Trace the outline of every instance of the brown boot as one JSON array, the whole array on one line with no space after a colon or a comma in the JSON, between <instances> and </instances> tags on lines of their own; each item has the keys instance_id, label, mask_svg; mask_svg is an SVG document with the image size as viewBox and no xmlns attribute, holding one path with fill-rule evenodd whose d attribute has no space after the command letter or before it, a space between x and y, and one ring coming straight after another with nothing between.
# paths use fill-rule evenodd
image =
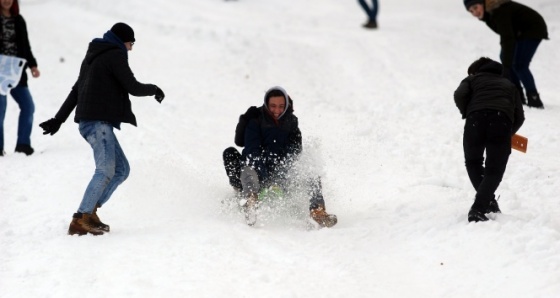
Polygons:
<instances>
[{"instance_id":1,"label":"brown boot","mask_svg":"<svg viewBox=\"0 0 560 298\"><path fill-rule=\"evenodd\" d=\"M91 214L74 213L73 218L68 230L68 235L74 235L76 234L80 236L89 233L95 235L104 235L103 231L97 228L91 221Z\"/></svg>"},{"instance_id":2,"label":"brown boot","mask_svg":"<svg viewBox=\"0 0 560 298\"><path fill-rule=\"evenodd\" d=\"M322 227L330 227L334 226L337 222L337 218L336 215L330 214L327 213L323 205L318 207L310 210L310 214L311 218L315 221Z\"/></svg>"},{"instance_id":3,"label":"brown boot","mask_svg":"<svg viewBox=\"0 0 560 298\"><path fill-rule=\"evenodd\" d=\"M96 212L97 210L100 206L98 205L96 205L91 215L90 219L93 225L100 230L104 231L105 232L110 232L110 226L102 222L101 221Z\"/></svg>"}]
</instances>

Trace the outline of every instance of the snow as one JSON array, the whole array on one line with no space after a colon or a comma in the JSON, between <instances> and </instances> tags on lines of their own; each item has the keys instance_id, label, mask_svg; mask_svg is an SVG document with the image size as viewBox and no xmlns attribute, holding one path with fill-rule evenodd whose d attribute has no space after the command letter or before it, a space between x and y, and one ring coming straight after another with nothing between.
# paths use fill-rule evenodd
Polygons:
<instances>
[{"instance_id":1,"label":"snow","mask_svg":"<svg viewBox=\"0 0 560 298\"><path fill-rule=\"evenodd\" d=\"M36 105L35 124L32 140L36 153L29 157L14 153L18 108L10 99L5 124L5 148L8 154L0 159L0 297L496 297L560 297L560 156L560 117L559 53L560 2L547 0L522 0L546 18L551 39L543 42L533 60L532 67L546 110L525 109L527 120L519 133L529 138L528 153L513 152L498 192L502 213L483 223L468 223L466 215L475 195L464 168L462 146L463 121L451 97L471 62L482 55L498 59L499 37L465 11L461 0L382 1L377 32L360 28L366 17L356 2L333 0L243 0L105 1L21 1L21 13L26 19L32 46L43 76L29 81ZM132 98L139 128L126 125L116 134L131 164L131 175L98 214L111 227L111 232L102 236L67 236L66 231L94 169L92 151L78 133L77 125L69 119L55 136L43 136L37 124L54 116L75 81L89 40L100 36L119 20L134 27L137 41L128 59L139 82L158 84L167 94L161 106L152 97ZM232 194L221 160L222 151L233 144L233 134L238 115L251 105L260 105L265 90L274 85L283 85L294 100L304 138L304 148L312 151L324 170L323 185L328 211L337 215L340 222L332 229L307 230L304 218L284 213L249 228L231 201Z\"/></svg>"}]
</instances>

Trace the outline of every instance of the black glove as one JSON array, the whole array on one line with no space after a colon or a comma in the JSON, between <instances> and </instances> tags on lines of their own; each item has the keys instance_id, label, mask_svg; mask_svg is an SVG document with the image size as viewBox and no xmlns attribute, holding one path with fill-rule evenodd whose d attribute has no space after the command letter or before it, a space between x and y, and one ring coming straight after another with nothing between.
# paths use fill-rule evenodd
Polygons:
<instances>
[{"instance_id":1,"label":"black glove","mask_svg":"<svg viewBox=\"0 0 560 298\"><path fill-rule=\"evenodd\" d=\"M45 131L43 133L44 135L49 134L53 135L59 130L61 125L62 125L62 121L59 120L55 118L52 118L38 125Z\"/></svg>"},{"instance_id":2,"label":"black glove","mask_svg":"<svg viewBox=\"0 0 560 298\"><path fill-rule=\"evenodd\" d=\"M156 85L156 89L155 98L160 104L162 102L165 96L164 92L158 87Z\"/></svg>"}]
</instances>

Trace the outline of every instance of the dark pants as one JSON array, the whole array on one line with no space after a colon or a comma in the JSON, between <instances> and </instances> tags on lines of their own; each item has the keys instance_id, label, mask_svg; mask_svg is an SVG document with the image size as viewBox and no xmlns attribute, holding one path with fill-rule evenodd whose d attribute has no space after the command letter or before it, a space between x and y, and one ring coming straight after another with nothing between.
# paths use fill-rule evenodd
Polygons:
<instances>
[{"instance_id":1,"label":"dark pants","mask_svg":"<svg viewBox=\"0 0 560 298\"><path fill-rule=\"evenodd\" d=\"M229 147L224 150L223 155L223 161L227 176L228 176L230 185L238 191L242 191L243 187L240 179L241 173L241 155L237 149L233 147ZM320 207L325 207L325 204L322 193L322 187L320 177L314 177L305 179L307 184L306 186L310 197L310 209L314 209ZM265 188L274 183L279 182L283 185L286 179L285 175L273 175L265 181L261 181L261 187ZM258 180L262 180L261 176Z\"/></svg>"},{"instance_id":2,"label":"dark pants","mask_svg":"<svg viewBox=\"0 0 560 298\"><path fill-rule=\"evenodd\" d=\"M502 112L491 110L484 110L470 113L467 118L465 125L464 132L463 144L466 168L471 182L477 193L472 208L481 211L485 211L488 207L490 202L494 197L494 193L502 180L511 151L511 134L512 124L508 117ZM484 163L484 153L486 150L486 160Z\"/></svg>"},{"instance_id":3,"label":"dark pants","mask_svg":"<svg viewBox=\"0 0 560 298\"><path fill-rule=\"evenodd\" d=\"M520 91L522 83L528 98L529 97L538 93L534 78L529 68L532 59L541 41L540 39L523 39L516 41L515 50L512 65L511 80ZM502 53L500 53L500 58L502 58Z\"/></svg>"}]
</instances>

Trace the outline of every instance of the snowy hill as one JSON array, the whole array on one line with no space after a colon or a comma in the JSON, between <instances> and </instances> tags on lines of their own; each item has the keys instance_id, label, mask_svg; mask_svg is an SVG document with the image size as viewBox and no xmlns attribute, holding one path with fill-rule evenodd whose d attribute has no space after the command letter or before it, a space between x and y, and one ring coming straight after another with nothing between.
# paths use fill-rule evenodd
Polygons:
<instances>
[{"instance_id":1,"label":"snowy hill","mask_svg":"<svg viewBox=\"0 0 560 298\"><path fill-rule=\"evenodd\" d=\"M529 138L528 153L512 152L506 173L498 191L502 213L485 223L467 223L467 213L475 195L464 167L462 147L463 122L452 97L469 64L480 55L498 59L499 37L467 13L461 0L381 1L378 31L366 31L359 26L367 19L356 1L324 0L221 0L119 1L21 0L21 12L27 22L31 44L43 76L29 81L36 105L35 124L32 140L36 153L29 157L14 153L18 107L10 98L5 123L6 156L0 158L0 297L498 297L560 297L560 150L560 87L557 76L560 65L560 2L553 0L521 0L541 13L547 22L551 39L542 43L533 60L532 67L546 110L525 109L526 121L519 133ZM104 236L71 237L65 234L95 167L91 151L72 121L67 121L55 136L43 136L37 124L53 117L74 83L88 42L121 20L134 27L137 41L128 59L138 81L158 84L167 94L161 106L152 97L131 98L139 128L126 125L116 133L131 165L131 175L98 214L113 230ZM312 152L324 170L323 185L328 211L337 215L340 223L331 229L306 230L305 219L280 215L249 228L241 215L229 202L232 195L221 161L222 150L233 145L233 134L238 115L251 105L260 105L265 91L274 84L284 86L294 100L307 151Z\"/></svg>"}]
</instances>

